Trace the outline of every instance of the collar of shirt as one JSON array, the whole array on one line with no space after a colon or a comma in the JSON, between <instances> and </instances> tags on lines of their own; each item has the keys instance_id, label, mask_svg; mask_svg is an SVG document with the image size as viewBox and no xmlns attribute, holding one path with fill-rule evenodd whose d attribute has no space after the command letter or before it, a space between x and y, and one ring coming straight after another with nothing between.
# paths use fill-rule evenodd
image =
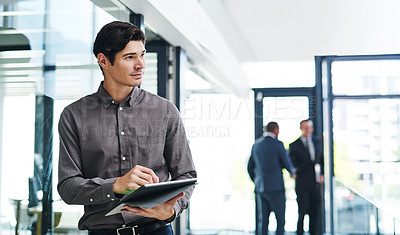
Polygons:
<instances>
[{"instance_id":1,"label":"collar of shirt","mask_svg":"<svg viewBox=\"0 0 400 235\"><path fill-rule=\"evenodd\" d=\"M101 101L103 104L104 108L107 108L114 104L118 105L118 103L114 102L111 96L105 90L103 86L104 81L102 81L98 89L97 94L101 100ZM134 87L131 92L121 103L124 106L132 106L136 97L137 97L138 93L138 87Z\"/></svg>"},{"instance_id":2,"label":"collar of shirt","mask_svg":"<svg viewBox=\"0 0 400 235\"><path fill-rule=\"evenodd\" d=\"M265 137L269 136L275 139L276 139L276 135L274 133L270 132L265 132L264 135Z\"/></svg>"},{"instance_id":3,"label":"collar of shirt","mask_svg":"<svg viewBox=\"0 0 400 235\"><path fill-rule=\"evenodd\" d=\"M306 140L308 139L310 143L311 141L312 143L312 138L311 137L307 138L304 137L305 136L301 136L300 138L304 144L306 144Z\"/></svg>"}]
</instances>

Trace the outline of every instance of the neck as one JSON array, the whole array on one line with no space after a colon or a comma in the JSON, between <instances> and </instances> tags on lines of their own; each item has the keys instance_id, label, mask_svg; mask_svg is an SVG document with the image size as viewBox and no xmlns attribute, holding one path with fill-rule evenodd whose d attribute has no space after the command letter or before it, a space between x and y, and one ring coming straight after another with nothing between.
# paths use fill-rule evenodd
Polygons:
<instances>
[{"instance_id":1,"label":"neck","mask_svg":"<svg viewBox=\"0 0 400 235\"><path fill-rule=\"evenodd\" d=\"M107 81L105 79L103 86L104 90L108 93L115 102L119 103L122 101L130 94L134 87L124 86L116 86L105 82Z\"/></svg>"}]
</instances>

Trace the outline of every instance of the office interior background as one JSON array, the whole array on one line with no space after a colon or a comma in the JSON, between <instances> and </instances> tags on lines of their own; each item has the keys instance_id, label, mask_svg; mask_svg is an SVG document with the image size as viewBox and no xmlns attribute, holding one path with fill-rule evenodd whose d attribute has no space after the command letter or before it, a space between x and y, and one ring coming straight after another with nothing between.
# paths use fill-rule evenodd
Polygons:
<instances>
[{"instance_id":1,"label":"office interior background","mask_svg":"<svg viewBox=\"0 0 400 235\"><path fill-rule=\"evenodd\" d=\"M95 35L103 25L114 20L129 21L143 28L147 37L146 68L142 88L169 99L177 105L181 113L198 173L198 182L188 210L174 224L175 234L254 234L255 221L253 185L247 173L246 166L254 139L262 134L262 126L271 120L280 123L280 138L286 147L300 135L299 120L310 118L314 121L315 133L324 140L326 182L324 186L324 232L328 234L400 234L400 68L400 2L393 0L316 1L204 0L0 0L0 234L86 234L76 228L84 207L67 205L61 200L57 192L58 137L57 126L59 115L65 106L85 95L96 91L103 76L91 51ZM284 171L287 198L286 231L296 232L297 207L293 181ZM272 218L269 230L275 231L275 224Z\"/></svg>"}]
</instances>

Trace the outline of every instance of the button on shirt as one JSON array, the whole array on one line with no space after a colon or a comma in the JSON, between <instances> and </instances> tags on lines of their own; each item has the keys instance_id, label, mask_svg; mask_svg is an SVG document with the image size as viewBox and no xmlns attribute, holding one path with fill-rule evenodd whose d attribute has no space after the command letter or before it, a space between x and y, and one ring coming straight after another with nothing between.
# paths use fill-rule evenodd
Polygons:
<instances>
[{"instance_id":1,"label":"button on shirt","mask_svg":"<svg viewBox=\"0 0 400 235\"><path fill-rule=\"evenodd\" d=\"M162 182L169 179L173 180L193 178L197 176L186 137L184 127L178 111L174 105L167 100L136 87L126 99L119 103L114 102L104 89L102 82L97 92L82 98L66 107L60 116L59 127L60 143L58 192L66 203L84 205L85 212L79 222L79 229L109 229L118 228L124 224L135 225L150 221L155 219L124 213L105 217L106 212L119 202L120 198L113 193L113 185L117 178L127 173L136 165L141 165L152 169ZM174 208L177 216L185 209L193 190L193 187L185 191L185 196L179 199Z\"/></svg>"}]
</instances>

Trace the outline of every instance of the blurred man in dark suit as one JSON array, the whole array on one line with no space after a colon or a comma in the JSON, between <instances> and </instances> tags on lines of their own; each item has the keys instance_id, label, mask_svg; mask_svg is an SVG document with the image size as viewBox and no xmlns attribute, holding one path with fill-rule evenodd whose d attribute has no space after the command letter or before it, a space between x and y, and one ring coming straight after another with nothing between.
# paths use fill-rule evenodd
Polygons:
<instances>
[{"instance_id":1,"label":"blurred man in dark suit","mask_svg":"<svg viewBox=\"0 0 400 235\"><path fill-rule=\"evenodd\" d=\"M268 234L269 216L272 210L274 211L277 222L277 227L276 234L280 235L284 234L285 216L285 202L286 202L284 181L282 172L283 168L287 169L293 178L295 178L294 168L281 141L277 140L277 137L279 133L279 125L275 122L271 122L266 126L264 136L257 139L252 147L251 154L248 164L248 171L251 178L255 184L256 204L256 235L264 235Z\"/></svg>"},{"instance_id":2,"label":"blurred man in dark suit","mask_svg":"<svg viewBox=\"0 0 400 235\"><path fill-rule=\"evenodd\" d=\"M299 218L298 216L297 233L298 235L302 235L304 231L303 226L303 222L305 214L309 214L309 230L311 235L317 235L321 234L321 209L322 197L321 186L324 181L324 164L322 144L318 139L312 136L313 130L313 124L311 120L304 120L300 122L301 136L295 141L289 145L289 153L297 174L295 189L297 196L298 210Z\"/></svg>"}]
</instances>

